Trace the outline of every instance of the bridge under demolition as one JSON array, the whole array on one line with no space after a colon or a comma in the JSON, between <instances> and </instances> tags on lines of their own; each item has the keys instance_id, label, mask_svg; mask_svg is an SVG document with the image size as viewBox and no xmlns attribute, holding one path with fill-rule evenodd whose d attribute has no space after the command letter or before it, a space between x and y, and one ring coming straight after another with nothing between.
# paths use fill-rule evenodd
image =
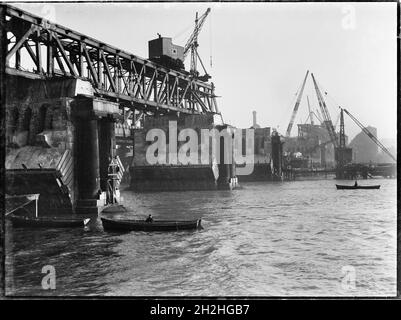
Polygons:
<instances>
[{"instance_id":1,"label":"bridge under demolition","mask_svg":"<svg viewBox=\"0 0 401 320\"><path fill-rule=\"evenodd\" d=\"M198 132L203 129L225 130L232 127L224 123L216 102L215 87L206 71L202 77L196 69L197 58L204 70L202 61L196 51L198 35L209 10L197 20L194 31L185 47L174 45L170 38L159 37L149 42L149 59L145 59L9 5L0 5L1 62L2 110L5 114L6 143L6 193L14 195L40 192L39 209L43 214L56 211L62 213L97 213L107 204L119 200L119 184L125 180L134 191L211 190L236 188L237 182L252 180L281 180L293 174L287 172L283 144L290 141L268 127L262 128L256 124L256 113L252 128L255 132L253 170L250 175L237 174L238 165L234 164L215 163L211 157L210 164L158 163L149 163L146 158L146 150L150 143L145 137L150 129L161 129L170 135L168 121L176 121L179 129L190 128ZM183 58L191 51L191 69L187 72L183 67ZM222 155L226 142L223 138L219 151ZM333 139L333 132L329 132L326 139ZM342 147L345 151L345 141Z\"/></svg>"}]
</instances>

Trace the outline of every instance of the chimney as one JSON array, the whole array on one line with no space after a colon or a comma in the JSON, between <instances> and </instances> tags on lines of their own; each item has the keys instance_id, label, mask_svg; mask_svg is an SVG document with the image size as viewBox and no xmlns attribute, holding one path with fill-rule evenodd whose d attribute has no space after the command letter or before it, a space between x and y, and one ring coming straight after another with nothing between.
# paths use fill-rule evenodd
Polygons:
<instances>
[{"instance_id":1,"label":"chimney","mask_svg":"<svg viewBox=\"0 0 401 320\"><path fill-rule=\"evenodd\" d=\"M257 124L256 119L256 111L251 112L253 113L253 127L256 127Z\"/></svg>"}]
</instances>

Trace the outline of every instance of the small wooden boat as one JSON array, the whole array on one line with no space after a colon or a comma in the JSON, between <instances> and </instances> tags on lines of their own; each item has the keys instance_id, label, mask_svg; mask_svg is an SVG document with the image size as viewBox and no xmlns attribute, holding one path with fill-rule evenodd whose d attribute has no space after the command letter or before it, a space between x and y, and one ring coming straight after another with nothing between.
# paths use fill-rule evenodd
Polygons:
<instances>
[{"instance_id":1,"label":"small wooden boat","mask_svg":"<svg viewBox=\"0 0 401 320\"><path fill-rule=\"evenodd\" d=\"M14 227L22 227L45 228L56 228L79 227L85 226L91 219L68 217L38 217L38 204L39 194L30 194L28 195L22 195L6 196L6 216L12 223ZM35 209L33 214L24 208L33 201L35 201Z\"/></svg>"},{"instance_id":2,"label":"small wooden boat","mask_svg":"<svg viewBox=\"0 0 401 320\"><path fill-rule=\"evenodd\" d=\"M182 230L201 229L201 219L185 221L176 221L168 220L147 222L143 220L119 220L113 219L101 218L102 223L104 230L109 231L175 231Z\"/></svg>"},{"instance_id":3,"label":"small wooden boat","mask_svg":"<svg viewBox=\"0 0 401 320\"><path fill-rule=\"evenodd\" d=\"M8 217L11 221L14 227L21 227L44 228L61 228L80 227L84 227L88 223L90 219L76 218L70 218L48 217L33 217L25 216L9 215Z\"/></svg>"},{"instance_id":4,"label":"small wooden boat","mask_svg":"<svg viewBox=\"0 0 401 320\"><path fill-rule=\"evenodd\" d=\"M350 185L352 186L346 185L340 185L336 184L336 186L338 190L353 189L379 189L380 187L380 185L367 185L363 186L359 185Z\"/></svg>"}]
</instances>

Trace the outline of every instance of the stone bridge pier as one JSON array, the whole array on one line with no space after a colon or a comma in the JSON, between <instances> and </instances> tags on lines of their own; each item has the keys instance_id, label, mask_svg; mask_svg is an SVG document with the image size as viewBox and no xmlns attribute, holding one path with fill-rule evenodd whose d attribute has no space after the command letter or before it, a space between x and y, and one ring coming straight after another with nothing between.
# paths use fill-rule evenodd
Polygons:
<instances>
[{"instance_id":1,"label":"stone bridge pier","mask_svg":"<svg viewBox=\"0 0 401 320\"><path fill-rule=\"evenodd\" d=\"M111 159L116 155L115 132L115 123L122 119L119 104L95 97L90 83L77 79L28 79L20 76L6 75L7 92L6 100L6 190L8 194L40 193L39 208L40 214L96 213L106 204L106 193L108 189L108 167Z\"/></svg>"},{"instance_id":2,"label":"stone bridge pier","mask_svg":"<svg viewBox=\"0 0 401 320\"><path fill-rule=\"evenodd\" d=\"M76 97L71 104L71 109L72 121L75 128L75 152L77 193L76 212L78 213L97 212L105 203L106 198L109 191L108 176L108 169L111 159L115 157L116 153L115 132L115 121L120 118L119 105L108 101L92 98Z\"/></svg>"}]
</instances>

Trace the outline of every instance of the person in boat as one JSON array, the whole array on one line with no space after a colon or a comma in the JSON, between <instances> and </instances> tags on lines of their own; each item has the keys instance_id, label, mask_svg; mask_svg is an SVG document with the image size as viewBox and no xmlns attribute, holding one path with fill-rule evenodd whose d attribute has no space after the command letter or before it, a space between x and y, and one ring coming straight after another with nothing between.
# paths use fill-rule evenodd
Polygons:
<instances>
[{"instance_id":1,"label":"person in boat","mask_svg":"<svg viewBox=\"0 0 401 320\"><path fill-rule=\"evenodd\" d=\"M356 180L354 186L357 187L358 185Z\"/></svg>"},{"instance_id":2,"label":"person in boat","mask_svg":"<svg viewBox=\"0 0 401 320\"><path fill-rule=\"evenodd\" d=\"M153 222L153 218L151 214L149 214L149 215L145 221L148 222Z\"/></svg>"}]
</instances>

